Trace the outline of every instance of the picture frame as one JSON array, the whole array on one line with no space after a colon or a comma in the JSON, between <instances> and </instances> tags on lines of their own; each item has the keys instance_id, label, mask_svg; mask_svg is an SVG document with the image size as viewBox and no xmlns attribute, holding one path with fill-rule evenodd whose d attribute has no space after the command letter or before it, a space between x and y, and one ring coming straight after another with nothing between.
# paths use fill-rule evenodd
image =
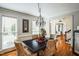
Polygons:
<instances>
[{"instance_id":1,"label":"picture frame","mask_svg":"<svg viewBox=\"0 0 79 59\"><path fill-rule=\"evenodd\" d=\"M23 33L29 32L29 20L27 19L23 19Z\"/></svg>"}]
</instances>

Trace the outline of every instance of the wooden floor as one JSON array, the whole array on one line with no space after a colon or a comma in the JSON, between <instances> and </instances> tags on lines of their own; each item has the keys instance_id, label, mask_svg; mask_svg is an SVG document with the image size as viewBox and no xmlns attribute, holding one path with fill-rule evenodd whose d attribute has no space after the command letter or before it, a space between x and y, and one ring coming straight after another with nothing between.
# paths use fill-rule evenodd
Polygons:
<instances>
[{"instance_id":1,"label":"wooden floor","mask_svg":"<svg viewBox=\"0 0 79 59\"><path fill-rule=\"evenodd\" d=\"M8 53L5 53L1 55L0 56L18 56L16 54L16 50L14 51L12 51ZM72 54L72 56L77 56L74 54Z\"/></svg>"},{"instance_id":2,"label":"wooden floor","mask_svg":"<svg viewBox=\"0 0 79 59\"><path fill-rule=\"evenodd\" d=\"M16 56L16 50L6 53L0 55L1 56Z\"/></svg>"}]
</instances>

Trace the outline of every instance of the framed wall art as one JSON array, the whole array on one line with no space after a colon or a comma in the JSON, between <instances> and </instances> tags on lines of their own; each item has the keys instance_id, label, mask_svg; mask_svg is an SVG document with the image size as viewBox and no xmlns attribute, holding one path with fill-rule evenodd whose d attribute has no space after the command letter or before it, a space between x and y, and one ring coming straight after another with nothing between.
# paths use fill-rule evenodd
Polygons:
<instances>
[{"instance_id":1,"label":"framed wall art","mask_svg":"<svg viewBox=\"0 0 79 59\"><path fill-rule=\"evenodd\" d=\"M29 32L29 20L27 19L23 19L23 33Z\"/></svg>"}]
</instances>

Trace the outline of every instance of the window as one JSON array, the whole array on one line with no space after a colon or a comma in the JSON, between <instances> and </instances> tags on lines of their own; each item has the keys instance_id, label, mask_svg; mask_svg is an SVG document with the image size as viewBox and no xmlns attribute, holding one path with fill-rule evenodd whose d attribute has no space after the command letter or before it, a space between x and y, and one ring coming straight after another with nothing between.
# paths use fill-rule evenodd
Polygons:
<instances>
[{"instance_id":1,"label":"window","mask_svg":"<svg viewBox=\"0 0 79 59\"><path fill-rule=\"evenodd\" d=\"M36 26L36 20L33 20L32 23L32 34L35 34L33 35L38 34L39 34L39 28L40 27ZM46 31L46 36L49 37L49 20L46 20L46 24L45 24L44 28Z\"/></svg>"},{"instance_id":2,"label":"window","mask_svg":"<svg viewBox=\"0 0 79 59\"><path fill-rule=\"evenodd\" d=\"M17 19L15 18L10 17L2 16L2 49L5 49L9 48L14 47L14 40L16 39L17 33Z\"/></svg>"},{"instance_id":3,"label":"window","mask_svg":"<svg viewBox=\"0 0 79 59\"><path fill-rule=\"evenodd\" d=\"M32 23L32 34L39 34L39 28L40 27L36 26L36 20L33 20Z\"/></svg>"}]
</instances>

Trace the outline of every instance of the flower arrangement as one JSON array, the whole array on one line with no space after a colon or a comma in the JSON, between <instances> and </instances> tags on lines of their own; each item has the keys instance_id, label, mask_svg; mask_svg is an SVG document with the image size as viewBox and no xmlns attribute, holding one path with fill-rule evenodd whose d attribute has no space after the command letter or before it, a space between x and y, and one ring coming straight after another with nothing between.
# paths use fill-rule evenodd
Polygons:
<instances>
[{"instance_id":1,"label":"flower arrangement","mask_svg":"<svg viewBox=\"0 0 79 59\"><path fill-rule=\"evenodd\" d=\"M44 42L45 37L46 33L46 31L43 27L42 29L41 27L39 36L37 40L37 41L41 43Z\"/></svg>"},{"instance_id":2,"label":"flower arrangement","mask_svg":"<svg viewBox=\"0 0 79 59\"><path fill-rule=\"evenodd\" d=\"M43 38L45 38L46 32L47 31L43 28L41 28L40 33Z\"/></svg>"}]
</instances>

